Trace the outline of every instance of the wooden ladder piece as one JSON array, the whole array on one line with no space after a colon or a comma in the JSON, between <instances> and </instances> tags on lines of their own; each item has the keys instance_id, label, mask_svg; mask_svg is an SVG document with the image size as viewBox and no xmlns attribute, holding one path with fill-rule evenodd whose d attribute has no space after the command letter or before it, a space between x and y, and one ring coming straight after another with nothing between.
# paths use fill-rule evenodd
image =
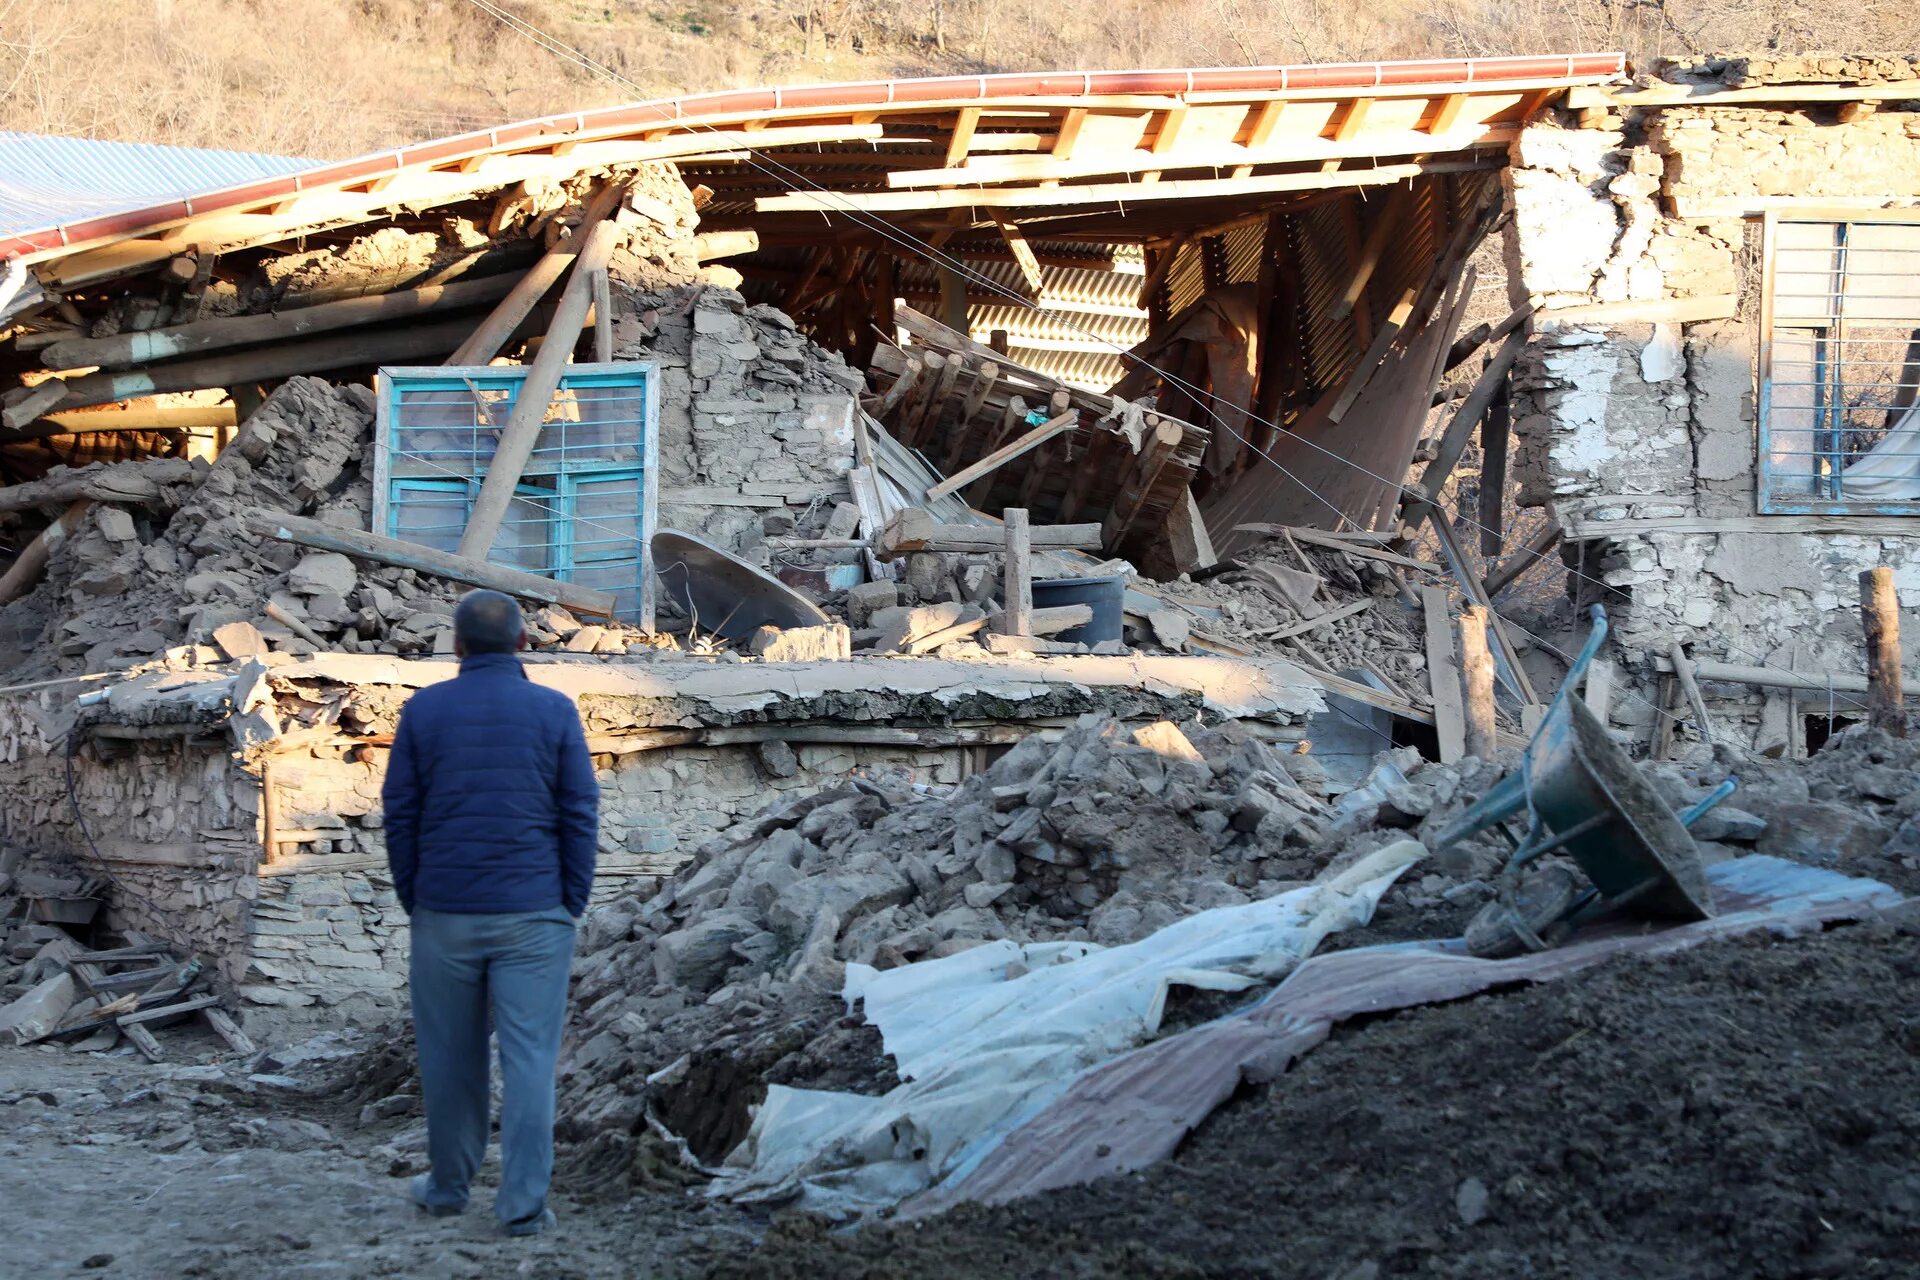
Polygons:
<instances>
[{"instance_id":1,"label":"wooden ladder piece","mask_svg":"<svg viewBox=\"0 0 1920 1280\"><path fill-rule=\"evenodd\" d=\"M202 1008L201 1013L212 1028L236 1053L251 1056L258 1049L229 1014L215 1006Z\"/></svg>"}]
</instances>

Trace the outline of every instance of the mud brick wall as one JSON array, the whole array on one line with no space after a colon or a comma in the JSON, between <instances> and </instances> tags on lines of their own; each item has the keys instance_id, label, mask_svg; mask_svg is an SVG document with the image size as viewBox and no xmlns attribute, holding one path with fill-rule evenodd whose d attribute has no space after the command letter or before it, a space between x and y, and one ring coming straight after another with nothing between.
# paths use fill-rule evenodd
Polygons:
<instances>
[{"instance_id":1,"label":"mud brick wall","mask_svg":"<svg viewBox=\"0 0 1920 1280\"><path fill-rule=\"evenodd\" d=\"M1816 671L1864 671L1863 642L1857 615L1857 573L1875 564L1893 565L1903 607L1920 607L1920 518L1911 537L1764 532L1757 510L1757 381L1762 281L1758 212L1782 195L1902 206L1920 199L1920 113L1886 110L1843 125L1831 107L1785 110L1748 107L1685 107L1612 114L1594 128L1574 128L1571 117L1541 120L1517 139L1506 179L1515 214L1504 244L1514 302L1531 298L1543 310L1587 304L1737 296L1736 315L1697 324L1540 322L1515 372L1515 470L1525 505L1546 505L1587 535L1561 549L1569 567L1604 582L1611 592L1570 580L1580 599L1607 602L1633 695L1616 701L1615 722L1645 742L1653 729L1654 657L1677 639L1697 658ZM1707 685L1719 731L1758 747L1782 746L1791 714L1825 713L1825 697L1788 700L1741 685ZM1668 530L1599 535L1597 525L1674 517L1753 518L1749 528L1708 533Z\"/></svg>"}]
</instances>

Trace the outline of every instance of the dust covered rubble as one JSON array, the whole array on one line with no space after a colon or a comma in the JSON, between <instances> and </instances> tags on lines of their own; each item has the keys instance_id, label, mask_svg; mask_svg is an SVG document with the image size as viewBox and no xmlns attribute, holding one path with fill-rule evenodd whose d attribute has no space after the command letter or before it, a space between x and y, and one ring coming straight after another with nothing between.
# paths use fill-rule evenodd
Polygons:
<instances>
[{"instance_id":1,"label":"dust covered rubble","mask_svg":"<svg viewBox=\"0 0 1920 1280\"><path fill-rule=\"evenodd\" d=\"M1390 766L1391 784L1377 799L1336 811L1312 757L1275 751L1237 724L1129 729L1108 717L1087 715L1054 743L1029 737L982 773L951 789L914 788L864 776L771 809L718 837L650 898L624 897L590 915L583 931L561 1087L561 1134L572 1142L624 1141L651 1121L685 1137L697 1159L718 1160L746 1132L747 1105L768 1082L881 1092L896 1082L871 1030L846 1017L839 995L849 961L889 968L999 940L1129 943L1198 911L1272 897L1460 808L1498 772ZM1499 857L1491 848L1456 855L1453 875L1419 877L1406 898L1409 915L1452 904L1464 914L1481 898L1438 896L1464 880L1484 882Z\"/></svg>"}]
</instances>

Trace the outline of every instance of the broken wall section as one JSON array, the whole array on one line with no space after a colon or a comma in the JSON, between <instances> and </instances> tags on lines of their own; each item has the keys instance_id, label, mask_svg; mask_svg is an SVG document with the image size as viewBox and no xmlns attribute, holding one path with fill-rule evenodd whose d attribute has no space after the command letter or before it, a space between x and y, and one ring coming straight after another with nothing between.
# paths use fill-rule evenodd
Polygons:
<instances>
[{"instance_id":1,"label":"broken wall section","mask_svg":"<svg viewBox=\"0 0 1920 1280\"><path fill-rule=\"evenodd\" d=\"M72 689L53 689L40 694L0 698L0 741L4 741L9 781L0 815L0 839L38 859L53 858L85 874L109 879L109 924L135 929L210 959L243 954L255 887L252 874L257 854L257 788L225 749L189 743L184 737L106 739L77 751L72 764L72 795L68 791L66 745ZM240 977L237 967L224 974L231 981Z\"/></svg>"},{"instance_id":2,"label":"broken wall section","mask_svg":"<svg viewBox=\"0 0 1920 1280\"><path fill-rule=\"evenodd\" d=\"M1920 113L1888 110L1843 122L1831 105L1799 109L1695 106L1614 111L1580 129L1567 117L1541 119L1516 140L1506 181L1515 212L1506 246L1515 301L1535 301L1534 335L1514 372L1515 467L1524 504L1549 506L1565 531L1570 595L1607 603L1634 694L1616 701L1615 720L1645 742L1652 732L1657 655L1678 640L1694 657L1819 672L1864 670L1863 641L1857 617L1857 574L1876 564L1892 565L1905 607L1920 605L1920 522L1910 535L1889 519L1835 518L1821 533L1757 512L1757 388L1762 286L1759 212L1787 196L1896 207L1920 196ZM1794 737L1784 697L1726 683L1707 687L1721 735L1762 747L1783 747ZM1554 309L1611 304L1612 317L1552 319Z\"/></svg>"}]
</instances>

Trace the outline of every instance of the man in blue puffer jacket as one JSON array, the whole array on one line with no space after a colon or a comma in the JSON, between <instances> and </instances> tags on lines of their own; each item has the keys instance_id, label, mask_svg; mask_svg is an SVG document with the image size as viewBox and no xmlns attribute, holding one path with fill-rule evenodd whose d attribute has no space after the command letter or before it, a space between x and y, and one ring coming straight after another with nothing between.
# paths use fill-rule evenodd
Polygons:
<instances>
[{"instance_id":1,"label":"man in blue puffer jacket","mask_svg":"<svg viewBox=\"0 0 1920 1280\"><path fill-rule=\"evenodd\" d=\"M461 1212L484 1154L489 1130L489 1019L499 1040L504 1092L500 1129L502 1176L494 1211L510 1235L536 1235L555 1222L546 1202L553 1160L554 1086L576 922L587 906L596 861L598 792L579 717L571 698L530 682L517 656L528 640L517 604L503 593L481 590L463 596L453 617L459 677L421 690L407 703L396 731L383 792L387 849L397 895L411 922L411 998L428 1131L429 1170L410 1185L413 1202L435 1216Z\"/></svg>"}]
</instances>

